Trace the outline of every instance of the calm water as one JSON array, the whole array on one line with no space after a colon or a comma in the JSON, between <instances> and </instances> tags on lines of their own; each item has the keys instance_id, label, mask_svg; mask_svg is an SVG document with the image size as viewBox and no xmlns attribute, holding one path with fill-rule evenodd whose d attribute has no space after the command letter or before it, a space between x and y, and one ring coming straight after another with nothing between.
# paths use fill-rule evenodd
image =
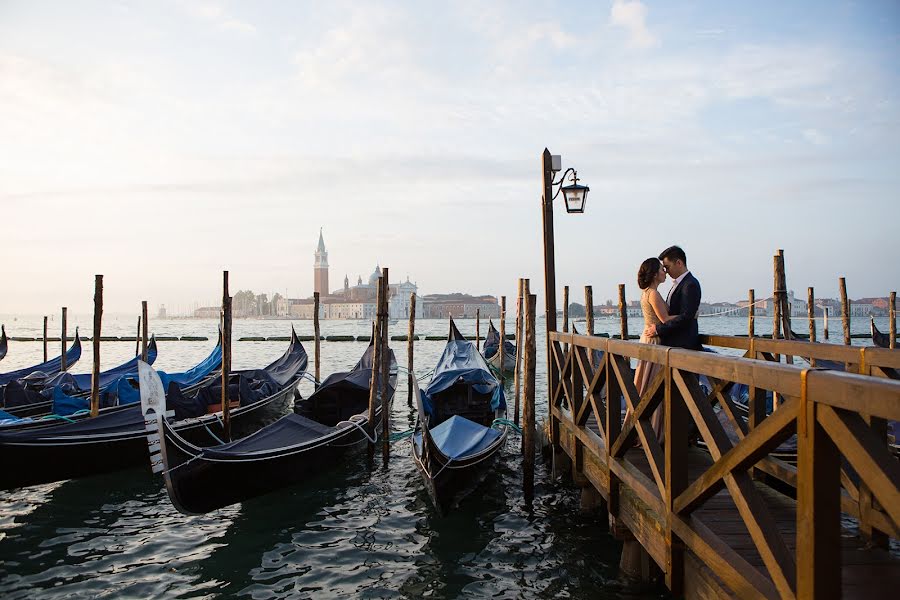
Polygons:
<instances>
[{"instance_id":1,"label":"calm water","mask_svg":"<svg viewBox=\"0 0 900 600\"><path fill-rule=\"evenodd\" d=\"M565 484L549 482L546 465L539 464L534 502L528 503L522 494L518 436L512 436L495 472L453 514L442 518L433 511L411 460L408 440L394 445L388 467L367 465L364 452L349 456L329 473L292 488L198 517L181 516L170 505L161 479L143 468L77 481L70 481L0 493L0 598L176 597L180 598L395 597L453 598L458 597L639 597L616 579L620 545L603 531L603 517L579 515L577 490ZM175 372L203 359L214 344L216 322L212 321L150 321L157 335L207 335L210 342L160 342L156 367ZM278 357L286 348L285 342L234 342L233 368L259 367ZM322 342L322 375L351 368L366 347L362 342ZM10 342L9 354L0 365L4 372L41 361L41 342ZM234 323L234 337L289 335L290 321L239 321ZM405 377L401 377L392 414L394 431L405 431L414 424L414 411L408 407ZM9 336L40 336L41 318L0 316ZM421 341L415 345L416 370L421 376L430 370L443 348L443 342ZM109 342L102 346L102 368L114 366L134 355L134 342ZM707 333L744 333L747 324L743 318L702 319L701 330ZM369 324L352 321L322 323L322 335L368 335ZM538 420L546 414L543 336L538 336ZM104 319L104 335L134 335L135 318ZM445 335L446 321L418 321L417 334ZM85 343L82 358L72 371L89 372L92 347ZM76 324L89 333L91 318L70 316L70 332ZM596 331L618 332L618 322L597 320ZM401 365L406 365L406 342L392 343ZM312 322L296 321L298 334L312 334ZM475 321L459 321L463 334L474 334ZM831 320L832 341L840 340L840 320ZM866 333L869 322L856 318L853 332ZM406 333L405 322L391 328L391 334ZM313 387L304 381L300 391L307 396ZM756 331L765 333L766 321L760 318ZM58 355L58 343L51 345L51 356ZM886 332L886 318L876 324ZM806 331L805 321L794 329Z\"/></svg>"}]
</instances>

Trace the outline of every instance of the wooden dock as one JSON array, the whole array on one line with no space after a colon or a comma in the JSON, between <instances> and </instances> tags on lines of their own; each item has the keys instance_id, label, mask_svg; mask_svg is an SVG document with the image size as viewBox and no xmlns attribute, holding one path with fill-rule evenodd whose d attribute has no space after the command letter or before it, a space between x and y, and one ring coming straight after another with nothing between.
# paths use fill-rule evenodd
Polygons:
<instances>
[{"instance_id":1,"label":"wooden dock","mask_svg":"<svg viewBox=\"0 0 900 600\"><path fill-rule=\"evenodd\" d=\"M900 538L900 466L885 441L886 420L900 420L900 351L744 337L704 336L703 344L742 350L743 358L552 331L550 335L550 435L558 465L570 458L574 479L603 497L614 535L638 541L662 571L671 592L691 598L866 598L893 597L900 586L900 561L888 551L889 538ZM778 355L842 362L850 372L825 371L774 362ZM641 397L633 384L632 359L658 363L661 368ZM728 392L736 382L750 386L749 418L745 420ZM797 466L773 457L771 452L794 434L797 438ZM665 411L663 442L658 441L649 419L658 406ZM778 396L778 408L767 417L765 403L767 390ZM606 398L623 398L632 413L623 421L620 402L606 403ZM739 440L734 443L719 419L721 410ZM708 392L699 383L703 375L713 388ZM707 450L691 442L702 440Z\"/></svg>"}]
</instances>

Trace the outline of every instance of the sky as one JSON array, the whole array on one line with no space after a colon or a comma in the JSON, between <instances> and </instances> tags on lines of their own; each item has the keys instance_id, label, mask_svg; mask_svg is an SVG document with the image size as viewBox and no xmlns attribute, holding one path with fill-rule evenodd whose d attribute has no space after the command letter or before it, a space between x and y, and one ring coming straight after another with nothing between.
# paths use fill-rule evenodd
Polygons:
<instances>
[{"instance_id":1,"label":"sky","mask_svg":"<svg viewBox=\"0 0 900 600\"><path fill-rule=\"evenodd\" d=\"M103 273L106 310L138 313L141 300L175 307L219 302L223 268L230 271L231 289L311 296L313 256L321 227L329 253L331 288L371 273L376 263L390 267L392 280L409 277L423 294L456 291L514 296L518 277L530 277L539 296L543 285L540 156L546 146L590 188L584 215L565 214L561 196L555 204L557 284L573 286L573 301L589 283L597 303L615 297L617 283L626 283L628 298L637 298L636 272L641 261L674 243L682 245L707 301L732 301L772 291L772 254L784 248L788 286L802 296L814 285L817 297L836 297L839 277L846 276L850 297L881 296L900 287L900 61L900 4L893 2L392 2L194 2L61 2L0 0L0 274L5 286L0 313L48 314L65 304L75 311L91 311L94 273Z\"/></svg>"}]
</instances>

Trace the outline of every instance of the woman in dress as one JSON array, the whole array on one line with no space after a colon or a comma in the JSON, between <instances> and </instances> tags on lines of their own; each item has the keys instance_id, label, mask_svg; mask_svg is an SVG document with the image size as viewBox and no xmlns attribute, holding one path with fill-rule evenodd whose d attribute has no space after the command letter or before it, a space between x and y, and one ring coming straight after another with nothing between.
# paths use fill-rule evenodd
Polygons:
<instances>
[{"instance_id":1,"label":"woman in dress","mask_svg":"<svg viewBox=\"0 0 900 600\"><path fill-rule=\"evenodd\" d=\"M638 286L642 291L640 303L644 320L644 330L651 325L660 324L672 319L668 313L668 308L665 301L658 290L658 286L666 280L666 273L661 262L656 257L645 259L640 267L637 276ZM662 366L657 363L640 360L635 371L634 383L638 393L642 394ZM662 405L653 412L651 423L658 439L662 442L663 413ZM639 342L650 344L660 344L659 337L642 334Z\"/></svg>"}]
</instances>

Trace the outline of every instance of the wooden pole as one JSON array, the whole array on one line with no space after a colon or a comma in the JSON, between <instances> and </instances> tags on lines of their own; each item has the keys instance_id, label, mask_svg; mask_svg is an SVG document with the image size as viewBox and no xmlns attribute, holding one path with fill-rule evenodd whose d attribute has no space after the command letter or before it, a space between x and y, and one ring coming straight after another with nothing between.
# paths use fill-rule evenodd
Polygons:
<instances>
[{"instance_id":1,"label":"wooden pole","mask_svg":"<svg viewBox=\"0 0 900 600\"><path fill-rule=\"evenodd\" d=\"M388 390L390 372L389 327L389 297L390 293L389 282L389 271L388 267L383 267L381 285L383 289L381 313L382 322L381 341L382 346L381 357L381 368L382 372L381 383L382 418L382 453L384 465L388 462L390 451L390 432L391 400Z\"/></svg>"},{"instance_id":2,"label":"wooden pole","mask_svg":"<svg viewBox=\"0 0 900 600\"><path fill-rule=\"evenodd\" d=\"M841 313L843 330L844 345L851 345L850 320L850 304L847 296L846 281L844 277L840 277L839 280L839 289L841 305Z\"/></svg>"},{"instance_id":3,"label":"wooden pole","mask_svg":"<svg viewBox=\"0 0 900 600\"><path fill-rule=\"evenodd\" d=\"M773 258L773 318L772 339L775 340L781 338L781 313L782 307L780 295L779 264L779 257L776 253ZM775 357L780 360L780 357Z\"/></svg>"},{"instance_id":4,"label":"wooden pole","mask_svg":"<svg viewBox=\"0 0 900 600\"><path fill-rule=\"evenodd\" d=\"M320 326L319 321L320 299L320 292L316 291L314 293L314 312L313 316L314 328L314 367L315 389L318 389L320 378Z\"/></svg>"},{"instance_id":5,"label":"wooden pole","mask_svg":"<svg viewBox=\"0 0 900 600\"><path fill-rule=\"evenodd\" d=\"M621 327L620 335L622 340L628 340L628 333L627 310L625 291L625 284L618 284L618 298L619 296L618 304Z\"/></svg>"},{"instance_id":6,"label":"wooden pole","mask_svg":"<svg viewBox=\"0 0 900 600\"><path fill-rule=\"evenodd\" d=\"M546 147L541 156L542 196L541 208L543 231L545 313L546 359L548 415L550 422L550 437L553 453L551 472L554 479L556 474L556 463L557 453L561 452L559 423L553 416L549 406L554 391L559 384L560 374L555 365L549 332L557 330L557 321L555 263L555 248L553 214L553 181L554 175L552 155Z\"/></svg>"},{"instance_id":7,"label":"wooden pole","mask_svg":"<svg viewBox=\"0 0 900 600\"><path fill-rule=\"evenodd\" d=\"M504 356L505 336L506 296L501 296L500 330L499 328L500 338L500 344L498 349L500 369L499 379L502 386L504 382L504 362L505 358Z\"/></svg>"},{"instance_id":8,"label":"wooden pole","mask_svg":"<svg viewBox=\"0 0 900 600\"><path fill-rule=\"evenodd\" d=\"M523 469L525 473L526 482L533 480L534 475L535 445L534 437L535 433L536 350L536 338L535 334L536 322L535 314L536 310L536 295L528 295L525 301L526 305L525 314L525 375L523 384L524 390L523 415L523 433L522 437L523 451Z\"/></svg>"},{"instance_id":9,"label":"wooden pole","mask_svg":"<svg viewBox=\"0 0 900 600\"><path fill-rule=\"evenodd\" d=\"M140 356L140 351L141 329L141 324L142 320L140 316L139 316L137 321L135 347L135 355L136 357Z\"/></svg>"},{"instance_id":10,"label":"wooden pole","mask_svg":"<svg viewBox=\"0 0 900 600\"><path fill-rule=\"evenodd\" d=\"M141 348L141 352L142 360L146 362L148 358L149 323L148 322L148 304L145 299L142 303L142 325Z\"/></svg>"},{"instance_id":11,"label":"wooden pole","mask_svg":"<svg viewBox=\"0 0 900 600\"><path fill-rule=\"evenodd\" d=\"M586 329L586 333L589 337L594 335L594 322L593 305L592 286L588 285L584 287L585 299L585 307Z\"/></svg>"},{"instance_id":12,"label":"wooden pole","mask_svg":"<svg viewBox=\"0 0 900 600\"><path fill-rule=\"evenodd\" d=\"M65 371L67 368L66 345L67 341L67 307L62 307L61 326L61 347L62 351L61 358L61 370Z\"/></svg>"},{"instance_id":13,"label":"wooden pole","mask_svg":"<svg viewBox=\"0 0 900 600\"><path fill-rule=\"evenodd\" d=\"M408 363L407 367L408 373L408 404L411 408L414 402L413 395L413 378L415 377L414 366L414 351L415 329L416 294L411 292L410 297L409 326L408 331Z\"/></svg>"},{"instance_id":14,"label":"wooden pole","mask_svg":"<svg viewBox=\"0 0 900 600\"><path fill-rule=\"evenodd\" d=\"M228 391L231 367L232 315L231 298L229 292L229 271L223 271L222 319L223 323L222 332L223 337L222 382L222 391L221 395L222 403L224 439L227 442L231 441L230 404L230 399Z\"/></svg>"},{"instance_id":15,"label":"wooden pole","mask_svg":"<svg viewBox=\"0 0 900 600\"><path fill-rule=\"evenodd\" d=\"M480 351L481 347L480 346L480 309L476 307L476 348Z\"/></svg>"},{"instance_id":16,"label":"wooden pole","mask_svg":"<svg viewBox=\"0 0 900 600\"><path fill-rule=\"evenodd\" d=\"M896 333L897 329L896 324L896 291L890 292L889 317L890 321L889 326L889 345L890 349L896 349Z\"/></svg>"},{"instance_id":17,"label":"wooden pole","mask_svg":"<svg viewBox=\"0 0 900 600\"><path fill-rule=\"evenodd\" d=\"M375 422L376 411L378 395L378 375L380 362L381 334L381 321L378 315L382 301L381 297L383 292L380 283L376 287L376 317L374 325L372 338L373 342L373 350L372 373L370 383L368 421L370 429L371 438L368 445L370 458L374 456Z\"/></svg>"},{"instance_id":18,"label":"wooden pole","mask_svg":"<svg viewBox=\"0 0 900 600\"><path fill-rule=\"evenodd\" d=\"M43 322L43 362L48 362L48 348L47 344L48 330L48 317L44 315Z\"/></svg>"},{"instance_id":19,"label":"wooden pole","mask_svg":"<svg viewBox=\"0 0 900 600\"><path fill-rule=\"evenodd\" d=\"M781 313L783 337L788 340L793 339L791 323L791 308L789 300L786 279L784 256L784 249L778 249L778 266L779 288L781 292ZM793 364L793 355L788 354L785 356L787 364Z\"/></svg>"},{"instance_id":20,"label":"wooden pole","mask_svg":"<svg viewBox=\"0 0 900 600\"><path fill-rule=\"evenodd\" d=\"M750 289L748 293L748 337L752 338L755 337L755 289Z\"/></svg>"},{"instance_id":21,"label":"wooden pole","mask_svg":"<svg viewBox=\"0 0 900 600\"><path fill-rule=\"evenodd\" d=\"M828 322L830 307L828 306L823 306L823 335L825 340L829 340L829 326Z\"/></svg>"},{"instance_id":22,"label":"wooden pole","mask_svg":"<svg viewBox=\"0 0 900 600\"><path fill-rule=\"evenodd\" d=\"M814 287L808 287L807 294L807 308L809 327L809 340L811 343L815 343L817 334L815 320L815 310Z\"/></svg>"},{"instance_id":23,"label":"wooden pole","mask_svg":"<svg viewBox=\"0 0 900 600\"><path fill-rule=\"evenodd\" d=\"M516 322L515 341L516 349L515 372L515 391L514 422L518 425L519 421L520 403L520 384L522 377L522 365L524 354L524 338L523 331L524 321L523 317L524 303L523 297L524 285L524 278L519 278L517 284L517 295Z\"/></svg>"},{"instance_id":24,"label":"wooden pole","mask_svg":"<svg viewBox=\"0 0 900 600\"><path fill-rule=\"evenodd\" d=\"M569 286L565 285L563 289L563 332L569 332Z\"/></svg>"},{"instance_id":25,"label":"wooden pole","mask_svg":"<svg viewBox=\"0 0 900 600\"><path fill-rule=\"evenodd\" d=\"M95 278L94 307L93 332L92 343L93 351L91 387L90 400L90 413L91 417L96 417L99 412L99 388L100 366L100 346L101 328L103 304L103 275L97 274Z\"/></svg>"}]
</instances>

